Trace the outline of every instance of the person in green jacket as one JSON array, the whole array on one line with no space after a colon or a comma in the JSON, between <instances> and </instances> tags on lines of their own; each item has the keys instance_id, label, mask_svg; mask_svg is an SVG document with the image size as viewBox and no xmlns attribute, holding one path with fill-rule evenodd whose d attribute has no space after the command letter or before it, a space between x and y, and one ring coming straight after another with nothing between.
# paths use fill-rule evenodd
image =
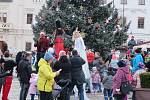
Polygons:
<instances>
[{"instance_id":1,"label":"person in green jacket","mask_svg":"<svg viewBox=\"0 0 150 100\"><path fill-rule=\"evenodd\" d=\"M39 68L38 73L38 82L37 87L39 91L40 95L40 100L53 100L52 92L54 83L54 78L60 74L61 69L55 72L53 72L51 67L50 65L52 62L54 58L53 57L51 53L50 52L46 52L44 56L44 60L42 57L40 60L38 64Z\"/></svg>"}]
</instances>

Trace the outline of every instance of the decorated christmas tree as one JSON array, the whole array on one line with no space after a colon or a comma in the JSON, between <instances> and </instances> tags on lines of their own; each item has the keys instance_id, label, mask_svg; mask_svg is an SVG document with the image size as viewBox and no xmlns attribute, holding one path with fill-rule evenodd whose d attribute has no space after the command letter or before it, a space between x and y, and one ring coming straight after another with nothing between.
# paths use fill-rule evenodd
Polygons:
<instances>
[{"instance_id":1,"label":"decorated christmas tree","mask_svg":"<svg viewBox=\"0 0 150 100\"><path fill-rule=\"evenodd\" d=\"M34 37L35 36L34 40L37 40L39 36L40 31L45 31L45 32L51 39L55 38L55 34L54 33L55 31L58 27L57 23L58 21L60 25L66 35L72 36L72 33L75 29L77 27L79 28L84 39L84 41L87 47L90 48L95 49L93 50L98 51L102 54L105 54L112 49L113 49L125 43L128 37L127 33L126 33L129 27L130 23L126 25L122 25L125 27L121 27L120 23L119 25L120 19L118 16L118 10L113 7L111 2L107 4L104 5L101 1L102 0L47 0L47 1L46 5L44 5L39 13L36 17L36 22L33 26ZM71 38L65 37L65 47L71 47L72 43Z\"/></svg>"}]
</instances>

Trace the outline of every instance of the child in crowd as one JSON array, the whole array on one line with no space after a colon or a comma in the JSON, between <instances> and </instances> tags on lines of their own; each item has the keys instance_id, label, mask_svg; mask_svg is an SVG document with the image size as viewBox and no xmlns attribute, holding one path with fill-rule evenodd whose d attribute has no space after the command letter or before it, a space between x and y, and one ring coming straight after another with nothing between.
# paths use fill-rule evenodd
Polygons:
<instances>
[{"instance_id":1,"label":"child in crowd","mask_svg":"<svg viewBox=\"0 0 150 100\"><path fill-rule=\"evenodd\" d=\"M91 73L92 77L92 82L93 88L93 92L96 93L99 91L99 86L102 86L100 85L101 79L101 78L98 71L96 67L93 67L92 70L92 75Z\"/></svg>"},{"instance_id":2,"label":"child in crowd","mask_svg":"<svg viewBox=\"0 0 150 100\"><path fill-rule=\"evenodd\" d=\"M113 100L112 94L113 90L112 88L113 84L113 77L114 73L113 72L113 68L109 67L107 72L107 76L104 76L103 80L102 81L104 88L104 92L103 90L104 94L104 99L107 100Z\"/></svg>"},{"instance_id":3,"label":"child in crowd","mask_svg":"<svg viewBox=\"0 0 150 100\"><path fill-rule=\"evenodd\" d=\"M31 76L30 81L29 93L31 96L31 100L34 100L34 98L37 93L37 83L38 75L33 72Z\"/></svg>"}]
</instances>

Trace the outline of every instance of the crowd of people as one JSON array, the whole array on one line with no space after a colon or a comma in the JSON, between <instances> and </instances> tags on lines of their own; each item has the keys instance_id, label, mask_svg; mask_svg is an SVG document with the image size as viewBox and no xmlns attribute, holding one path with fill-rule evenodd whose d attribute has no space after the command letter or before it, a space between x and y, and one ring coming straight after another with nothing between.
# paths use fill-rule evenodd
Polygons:
<instances>
[{"instance_id":1,"label":"crowd of people","mask_svg":"<svg viewBox=\"0 0 150 100\"><path fill-rule=\"evenodd\" d=\"M122 90L123 86L121 85L125 82L129 82L133 88L139 88L141 87L140 83L140 79L139 75L148 71L150 67L150 51L144 48L140 49L138 48L134 50L133 48L129 48L125 55L121 59L119 56L120 52L113 50L106 60L102 58L99 52L92 51L92 49L86 50L83 41L78 32L75 33L76 44L73 50L69 51L57 50L57 57L55 52L55 48L52 43L47 47L38 51L34 51L30 53L24 51L18 53L15 60L10 57L9 51L5 51L0 60L0 90L3 89L2 94L2 100L8 100L8 95L10 90L13 77L13 72L15 65L18 79L20 83L20 93L19 100L26 100L28 93L31 97L31 100L34 100L36 94L40 100L54 100L55 97L59 100L70 100L70 95L74 95L75 100L78 100L75 98L79 98L79 100L90 100L85 93L92 93L93 95L103 93L105 100L127 100L127 95L129 91L125 93ZM42 32L41 37L47 39ZM57 89L59 95L55 94ZM133 91L133 100L135 99ZM79 47L79 42L81 44ZM44 47L39 47L42 48Z\"/></svg>"}]
</instances>

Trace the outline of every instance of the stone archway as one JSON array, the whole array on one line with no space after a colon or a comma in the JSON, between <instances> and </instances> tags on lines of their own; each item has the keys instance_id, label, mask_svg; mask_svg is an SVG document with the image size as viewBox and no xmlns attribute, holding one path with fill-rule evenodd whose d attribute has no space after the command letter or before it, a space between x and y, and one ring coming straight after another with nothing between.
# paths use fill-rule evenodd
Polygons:
<instances>
[{"instance_id":1,"label":"stone archway","mask_svg":"<svg viewBox=\"0 0 150 100\"><path fill-rule=\"evenodd\" d=\"M2 52L3 53L8 50L8 47L6 42L4 41L0 41L0 48Z\"/></svg>"}]
</instances>

